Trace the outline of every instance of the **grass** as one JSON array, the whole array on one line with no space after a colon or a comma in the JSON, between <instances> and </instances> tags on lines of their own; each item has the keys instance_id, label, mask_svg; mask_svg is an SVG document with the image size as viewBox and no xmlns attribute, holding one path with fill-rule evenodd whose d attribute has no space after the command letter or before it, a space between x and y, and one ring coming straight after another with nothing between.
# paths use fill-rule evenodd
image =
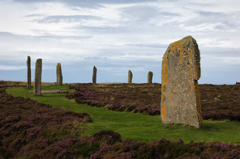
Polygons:
<instances>
[{"instance_id":1,"label":"grass","mask_svg":"<svg viewBox=\"0 0 240 159\"><path fill-rule=\"evenodd\" d=\"M92 135L97 132L101 130L112 130L121 134L123 140L128 139L133 139L139 141L147 142L159 140L162 136L163 137L169 140L179 140L180 137L185 143L189 143L192 139L195 142L205 141L208 142L219 141L225 143L240 144L240 122L220 121L203 120L202 125L202 129L200 130L192 126L185 125L181 124L162 124L160 116L155 116L143 115L139 113L123 112L113 111L95 107L92 107L85 104L78 104L73 100L69 100L65 98L66 93L44 94L41 96L34 96L33 93L28 93L26 87L10 87L6 89L7 94L11 94L15 97L19 96L32 99L40 103L50 104L53 107L61 108L65 110L69 110L77 112L84 112L89 114L93 120L93 123L84 124L80 124L77 126L84 126L86 131L81 135ZM70 94L76 90L69 90L67 85L60 86L54 85L48 86L41 86L42 90L68 90ZM33 87L30 89L33 90Z\"/></svg>"}]
</instances>

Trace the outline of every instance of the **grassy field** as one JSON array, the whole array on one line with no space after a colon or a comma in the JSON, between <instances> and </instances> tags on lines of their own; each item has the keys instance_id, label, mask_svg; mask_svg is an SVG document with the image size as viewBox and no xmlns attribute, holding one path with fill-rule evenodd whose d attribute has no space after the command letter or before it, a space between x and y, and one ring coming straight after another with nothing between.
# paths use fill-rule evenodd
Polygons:
<instances>
[{"instance_id":1,"label":"grassy field","mask_svg":"<svg viewBox=\"0 0 240 159\"><path fill-rule=\"evenodd\" d=\"M179 140L180 137L185 143L189 143L191 140L195 142L205 141L208 142L219 141L225 143L240 144L240 122L221 121L217 121L203 120L202 125L201 131L194 127L180 124L162 124L160 116L155 116L143 115L139 113L123 112L112 111L86 105L87 104L78 104L73 100L69 100L65 98L66 93L58 94L42 94L42 96L34 96L33 93L27 93L31 90L27 90L25 87L14 87L6 89L7 93L11 94L15 97L19 96L32 99L40 103L48 104L54 107L60 108L77 112L84 112L90 114L91 118L93 119L93 123L91 123L84 125L85 130L83 135L91 135L102 130L112 130L121 134L123 140L126 139L133 139L138 141L142 141L146 142L159 140L162 136L163 137L169 140ZM42 90L68 90L70 94L76 90L69 90L67 85L60 86L54 85L48 86L42 86Z\"/></svg>"}]
</instances>

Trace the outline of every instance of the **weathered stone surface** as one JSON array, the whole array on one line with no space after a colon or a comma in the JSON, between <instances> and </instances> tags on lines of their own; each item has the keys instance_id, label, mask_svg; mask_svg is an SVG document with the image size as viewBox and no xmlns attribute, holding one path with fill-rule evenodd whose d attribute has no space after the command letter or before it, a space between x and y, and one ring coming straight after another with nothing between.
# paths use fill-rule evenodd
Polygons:
<instances>
[{"instance_id":1,"label":"weathered stone surface","mask_svg":"<svg viewBox=\"0 0 240 159\"><path fill-rule=\"evenodd\" d=\"M128 75L128 83L131 84L132 83L132 79L133 75L131 71L132 70L129 70Z\"/></svg>"},{"instance_id":2,"label":"weathered stone surface","mask_svg":"<svg viewBox=\"0 0 240 159\"><path fill-rule=\"evenodd\" d=\"M34 88L34 95L41 95L41 83L42 69L42 59L37 59L35 67L35 73Z\"/></svg>"},{"instance_id":3,"label":"weathered stone surface","mask_svg":"<svg viewBox=\"0 0 240 159\"><path fill-rule=\"evenodd\" d=\"M161 119L163 123L179 123L194 126L201 129L202 122L201 111L201 107L197 80L199 80L200 76L200 53L195 39L190 36L188 36L180 40L170 44L168 48L163 57L162 64L162 69L161 76L162 80L161 93Z\"/></svg>"},{"instance_id":4,"label":"weathered stone surface","mask_svg":"<svg viewBox=\"0 0 240 159\"><path fill-rule=\"evenodd\" d=\"M27 89L30 89L31 87L31 59L29 55L27 58Z\"/></svg>"},{"instance_id":5,"label":"weathered stone surface","mask_svg":"<svg viewBox=\"0 0 240 159\"><path fill-rule=\"evenodd\" d=\"M97 69L94 65L93 70L92 83L95 84L96 84L96 77L97 73Z\"/></svg>"},{"instance_id":6,"label":"weathered stone surface","mask_svg":"<svg viewBox=\"0 0 240 159\"><path fill-rule=\"evenodd\" d=\"M41 93L68 93L68 91L66 90L41 90ZM33 91L29 91L28 93L33 93Z\"/></svg>"},{"instance_id":7,"label":"weathered stone surface","mask_svg":"<svg viewBox=\"0 0 240 159\"><path fill-rule=\"evenodd\" d=\"M148 83L152 83L153 73L150 71L149 70L148 77Z\"/></svg>"},{"instance_id":8,"label":"weathered stone surface","mask_svg":"<svg viewBox=\"0 0 240 159\"><path fill-rule=\"evenodd\" d=\"M57 79L57 85L62 85L62 81L63 77L62 74L61 63L57 63L56 69Z\"/></svg>"}]
</instances>

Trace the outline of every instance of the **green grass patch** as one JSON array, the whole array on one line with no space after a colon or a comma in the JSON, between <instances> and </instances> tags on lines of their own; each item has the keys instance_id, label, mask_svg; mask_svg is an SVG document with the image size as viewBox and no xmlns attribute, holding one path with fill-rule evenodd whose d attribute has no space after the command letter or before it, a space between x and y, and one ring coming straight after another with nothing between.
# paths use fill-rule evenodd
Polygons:
<instances>
[{"instance_id":1,"label":"green grass patch","mask_svg":"<svg viewBox=\"0 0 240 159\"><path fill-rule=\"evenodd\" d=\"M19 96L32 99L40 103L50 104L52 107L61 108L65 110L69 110L77 112L84 112L89 114L93 120L93 123L83 124L76 124L81 127L85 126L84 127L85 131L82 135L91 135L102 130L112 130L121 134L123 140L128 139L133 139L138 141L147 142L159 140L162 136L168 140L179 140L180 137L185 143L189 143L192 139L195 142L205 141L208 142L219 141L225 143L240 144L240 122L220 121L203 120L202 125L202 129L200 130L192 126L185 125L181 124L162 124L160 116L155 116L143 115L139 113L123 112L113 111L95 107L92 107L85 104L79 104L75 103L75 100L69 100L65 98L66 94L67 93L44 94L41 96L34 96L33 93L28 93L29 89L28 91L25 87L14 87L10 88L6 88L6 93L11 94L15 97ZM76 90L70 90L67 85L65 86L52 85L50 86L41 86L42 90L68 90L70 94ZM33 87L30 89L33 90Z\"/></svg>"}]
</instances>

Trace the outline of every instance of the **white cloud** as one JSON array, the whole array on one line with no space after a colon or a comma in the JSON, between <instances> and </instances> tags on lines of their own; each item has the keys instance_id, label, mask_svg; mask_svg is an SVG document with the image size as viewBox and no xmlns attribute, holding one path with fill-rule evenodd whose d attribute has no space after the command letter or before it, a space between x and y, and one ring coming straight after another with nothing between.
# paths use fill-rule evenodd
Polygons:
<instances>
[{"instance_id":1,"label":"white cloud","mask_svg":"<svg viewBox=\"0 0 240 159\"><path fill-rule=\"evenodd\" d=\"M42 58L44 62L44 69L55 69L56 63L61 62L66 69L79 69L84 70L92 69L93 65L97 64L99 69L118 75L131 69L143 74L145 79L145 71L150 70L161 71L161 60L169 44L186 36L190 35L197 40L201 54L201 62L203 70L209 71L206 67L216 70L220 66L233 69L238 66L240 47L239 39L240 31L240 1L234 0L225 1L221 0L201 0L203 1L175 0L170 1L162 0L135 0L131 1L127 0L115 1L109 0L67 1L63 0L59 1L50 1L46 0L42 1L17 0L13 1L0 1L0 59L1 65L0 70L4 70L25 69L26 56L30 55L34 64L37 58ZM207 76L201 78L208 78L206 73L202 74Z\"/></svg>"}]
</instances>

